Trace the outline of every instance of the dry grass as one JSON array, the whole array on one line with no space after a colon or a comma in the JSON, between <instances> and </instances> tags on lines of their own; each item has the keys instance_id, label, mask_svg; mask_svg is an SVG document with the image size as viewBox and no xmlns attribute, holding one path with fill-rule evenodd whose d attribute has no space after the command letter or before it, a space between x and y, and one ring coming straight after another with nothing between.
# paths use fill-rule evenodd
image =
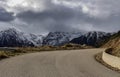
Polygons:
<instances>
[{"instance_id":1,"label":"dry grass","mask_svg":"<svg viewBox=\"0 0 120 77\"><path fill-rule=\"evenodd\" d=\"M9 57L5 51L0 51L0 59L8 58Z\"/></svg>"},{"instance_id":2,"label":"dry grass","mask_svg":"<svg viewBox=\"0 0 120 77\"><path fill-rule=\"evenodd\" d=\"M48 46L34 47L22 47L18 48L20 47L16 48L16 52L20 52L25 53L34 52L38 51L36 52L45 51L50 51L63 50L69 50L82 49L93 48L90 46L81 45L75 44L65 44L67 45L59 46Z\"/></svg>"},{"instance_id":3,"label":"dry grass","mask_svg":"<svg viewBox=\"0 0 120 77\"><path fill-rule=\"evenodd\" d=\"M0 51L0 60L3 59L15 56L25 54L22 52L16 52L16 50L12 51Z\"/></svg>"},{"instance_id":4,"label":"dry grass","mask_svg":"<svg viewBox=\"0 0 120 77\"><path fill-rule=\"evenodd\" d=\"M24 54L29 53L39 52L44 51L50 51L63 50L69 50L82 49L93 48L89 46L84 46L86 45L82 46L84 45L70 44L65 44L67 45L59 46L48 46L34 47L18 47L13 50L8 50L0 51L0 59L8 58L11 57Z\"/></svg>"},{"instance_id":5,"label":"dry grass","mask_svg":"<svg viewBox=\"0 0 120 77\"><path fill-rule=\"evenodd\" d=\"M120 57L120 45L118 46L115 48L114 47L113 55Z\"/></svg>"},{"instance_id":6,"label":"dry grass","mask_svg":"<svg viewBox=\"0 0 120 77\"><path fill-rule=\"evenodd\" d=\"M120 73L120 70L117 68L115 68L109 65L102 60L102 53L99 53L95 55L95 57L96 61L97 61L105 66L110 69L116 71Z\"/></svg>"}]
</instances>

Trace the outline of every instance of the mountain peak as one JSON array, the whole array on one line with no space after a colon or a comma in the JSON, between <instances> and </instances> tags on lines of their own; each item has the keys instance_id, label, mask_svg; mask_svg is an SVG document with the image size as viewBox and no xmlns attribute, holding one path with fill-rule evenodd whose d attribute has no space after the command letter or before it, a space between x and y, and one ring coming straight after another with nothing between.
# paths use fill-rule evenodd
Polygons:
<instances>
[{"instance_id":1,"label":"mountain peak","mask_svg":"<svg viewBox=\"0 0 120 77\"><path fill-rule=\"evenodd\" d=\"M103 32L92 31L90 32L61 32L55 31L57 32L50 32L46 37L40 36L42 35L29 34L22 32L19 30L15 28L11 28L1 31L0 32L0 46L4 47L3 46L9 47L12 46L10 47L17 46L34 46L49 45L56 46L63 45L67 43L71 43L69 42L74 43L81 44L92 45L92 46L96 45L99 40L100 42L104 39L109 37L109 35L107 33Z\"/></svg>"},{"instance_id":2,"label":"mountain peak","mask_svg":"<svg viewBox=\"0 0 120 77\"><path fill-rule=\"evenodd\" d=\"M97 47L102 45L103 42L107 40L110 36L110 34L109 33L101 32L97 31L99 32L95 31L90 31L92 32L89 32L79 37L72 40L71 43L84 44Z\"/></svg>"},{"instance_id":3,"label":"mountain peak","mask_svg":"<svg viewBox=\"0 0 120 77\"><path fill-rule=\"evenodd\" d=\"M2 47L6 46L4 47L10 47L19 46L17 47L22 46L34 46L38 45L36 44L41 45L41 40L40 36L28 34L25 33L20 31L20 30L14 28L10 28L2 31L0 31L0 46Z\"/></svg>"}]
</instances>

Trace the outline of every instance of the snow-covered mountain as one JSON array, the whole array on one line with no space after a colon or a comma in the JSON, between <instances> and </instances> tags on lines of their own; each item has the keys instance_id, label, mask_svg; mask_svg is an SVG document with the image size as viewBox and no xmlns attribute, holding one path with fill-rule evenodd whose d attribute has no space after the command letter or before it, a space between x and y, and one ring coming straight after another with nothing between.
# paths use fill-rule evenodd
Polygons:
<instances>
[{"instance_id":1,"label":"snow-covered mountain","mask_svg":"<svg viewBox=\"0 0 120 77\"><path fill-rule=\"evenodd\" d=\"M23 46L38 46L47 45L56 46L63 45L67 43L83 44L94 46L98 45L100 44L108 38L109 38L109 37L111 34L103 32L99 32L95 31L91 32L51 32L45 37L41 36L43 35L28 34L20 31L14 28L10 28L2 31L0 31L0 47L8 47Z\"/></svg>"},{"instance_id":2,"label":"snow-covered mountain","mask_svg":"<svg viewBox=\"0 0 120 77\"><path fill-rule=\"evenodd\" d=\"M41 46L44 38L42 35L29 34L24 34L24 36L36 46Z\"/></svg>"},{"instance_id":3,"label":"snow-covered mountain","mask_svg":"<svg viewBox=\"0 0 120 77\"><path fill-rule=\"evenodd\" d=\"M9 28L9 29L1 31L0 32L0 47L13 47L17 46L15 47L20 46L32 46L41 45L42 43L42 36L38 36L33 34L25 34L25 33L15 29L16 28Z\"/></svg>"},{"instance_id":4,"label":"snow-covered mountain","mask_svg":"<svg viewBox=\"0 0 120 77\"><path fill-rule=\"evenodd\" d=\"M91 31L93 32L89 32L79 37L72 40L71 39L71 43L82 44L83 45L84 44L92 46L97 46L97 47L103 44L111 35L111 33L108 33L96 31Z\"/></svg>"},{"instance_id":5,"label":"snow-covered mountain","mask_svg":"<svg viewBox=\"0 0 120 77\"><path fill-rule=\"evenodd\" d=\"M68 32L50 32L47 37L45 37L43 41L43 45L48 45L57 46L62 45L68 43L73 39L79 37L85 33L83 32L72 32L74 33Z\"/></svg>"}]
</instances>

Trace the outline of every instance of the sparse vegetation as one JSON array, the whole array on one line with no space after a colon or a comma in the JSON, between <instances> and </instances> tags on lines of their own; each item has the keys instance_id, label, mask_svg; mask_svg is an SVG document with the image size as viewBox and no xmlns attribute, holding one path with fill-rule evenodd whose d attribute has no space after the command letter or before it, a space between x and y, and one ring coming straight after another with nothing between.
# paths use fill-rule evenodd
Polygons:
<instances>
[{"instance_id":1,"label":"sparse vegetation","mask_svg":"<svg viewBox=\"0 0 120 77\"><path fill-rule=\"evenodd\" d=\"M119 48L115 49L115 50L113 54L114 55L120 57L120 48Z\"/></svg>"},{"instance_id":2,"label":"sparse vegetation","mask_svg":"<svg viewBox=\"0 0 120 77\"><path fill-rule=\"evenodd\" d=\"M112 35L111 39L116 39L114 38L120 37L120 31L118 31L118 32Z\"/></svg>"},{"instance_id":3,"label":"sparse vegetation","mask_svg":"<svg viewBox=\"0 0 120 77\"><path fill-rule=\"evenodd\" d=\"M0 59L8 58L9 56L6 54L8 53L4 51L0 51Z\"/></svg>"},{"instance_id":4,"label":"sparse vegetation","mask_svg":"<svg viewBox=\"0 0 120 77\"><path fill-rule=\"evenodd\" d=\"M24 54L24 53L20 51L19 52L15 52L18 50L10 51L6 50L8 51L0 51L0 60L3 59L15 56L19 55Z\"/></svg>"},{"instance_id":5,"label":"sparse vegetation","mask_svg":"<svg viewBox=\"0 0 120 77\"><path fill-rule=\"evenodd\" d=\"M106 47L105 48L107 47L109 49L106 49L106 52L112 55L120 57L120 31L118 31L118 32L114 34L110 37L108 42L102 47Z\"/></svg>"},{"instance_id":6,"label":"sparse vegetation","mask_svg":"<svg viewBox=\"0 0 120 77\"><path fill-rule=\"evenodd\" d=\"M93 47L84 45L72 44L65 44L67 45L59 46L48 46L34 47L17 47L12 50L7 50L9 49L5 50L1 50L0 53L0 59L8 58L13 56L20 55L27 53L31 53L45 51L49 51L62 50L71 50L75 49L73 50L78 49L83 49L91 48Z\"/></svg>"},{"instance_id":7,"label":"sparse vegetation","mask_svg":"<svg viewBox=\"0 0 120 77\"><path fill-rule=\"evenodd\" d=\"M120 40L119 42L120 38L120 31L118 31L118 32L113 34L112 36L111 34L111 37L107 39L105 43L104 43L102 47L107 48L105 47L110 48L114 48L119 46L120 44Z\"/></svg>"},{"instance_id":8,"label":"sparse vegetation","mask_svg":"<svg viewBox=\"0 0 120 77\"><path fill-rule=\"evenodd\" d=\"M20 47L16 48L16 52L21 52L26 53L30 52L43 51L49 51L62 50L69 50L76 49L80 49L93 48L90 46L81 45L75 44L66 44L62 46L48 46L34 47L22 47L18 48Z\"/></svg>"}]
</instances>

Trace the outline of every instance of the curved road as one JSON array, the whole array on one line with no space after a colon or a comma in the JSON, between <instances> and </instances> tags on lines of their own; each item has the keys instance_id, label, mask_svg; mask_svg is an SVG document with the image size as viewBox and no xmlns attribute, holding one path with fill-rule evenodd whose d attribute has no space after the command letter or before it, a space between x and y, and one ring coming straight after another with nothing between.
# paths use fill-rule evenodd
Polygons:
<instances>
[{"instance_id":1,"label":"curved road","mask_svg":"<svg viewBox=\"0 0 120 77\"><path fill-rule=\"evenodd\" d=\"M95 54L104 50L105 49L88 49L84 50L78 50L60 51L56 51L50 52L52 51L46 52L36 53L28 54L16 57L15 57L8 59L0 61L0 77L120 77L120 73L118 73L107 68L99 63L95 61L94 56Z\"/></svg>"}]
</instances>

